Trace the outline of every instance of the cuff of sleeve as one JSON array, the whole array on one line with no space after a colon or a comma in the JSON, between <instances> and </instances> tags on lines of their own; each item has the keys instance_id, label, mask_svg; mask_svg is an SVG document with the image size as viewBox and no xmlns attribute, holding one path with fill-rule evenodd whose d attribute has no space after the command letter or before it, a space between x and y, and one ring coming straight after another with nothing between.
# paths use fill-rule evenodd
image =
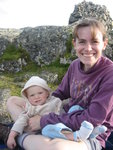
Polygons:
<instances>
[{"instance_id":1,"label":"cuff of sleeve","mask_svg":"<svg viewBox=\"0 0 113 150\"><path fill-rule=\"evenodd\" d=\"M41 129L45 127L46 125L45 121L46 119L45 115L43 116L41 116L40 121L40 125Z\"/></svg>"},{"instance_id":2,"label":"cuff of sleeve","mask_svg":"<svg viewBox=\"0 0 113 150\"><path fill-rule=\"evenodd\" d=\"M80 141L77 134L77 131L75 131L74 133L73 131L74 141Z\"/></svg>"}]
</instances>

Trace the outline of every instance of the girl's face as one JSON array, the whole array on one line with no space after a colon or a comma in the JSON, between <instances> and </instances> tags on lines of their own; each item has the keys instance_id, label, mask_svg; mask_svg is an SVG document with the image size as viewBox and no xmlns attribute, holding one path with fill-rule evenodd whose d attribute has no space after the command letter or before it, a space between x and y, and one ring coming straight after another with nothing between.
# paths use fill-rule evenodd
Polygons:
<instances>
[{"instance_id":1,"label":"girl's face","mask_svg":"<svg viewBox=\"0 0 113 150\"><path fill-rule=\"evenodd\" d=\"M49 92L41 87L39 86L31 86L33 87L28 87L30 88L26 89L26 94L28 99L31 104L35 106L40 105L44 105L42 104L46 103L46 101L49 95Z\"/></svg>"},{"instance_id":2,"label":"girl's face","mask_svg":"<svg viewBox=\"0 0 113 150\"><path fill-rule=\"evenodd\" d=\"M96 35L93 39L92 37L91 28L89 27L81 27L80 29L79 27L77 34L78 32L78 38L77 36L76 41L73 41L74 48L76 49L76 53L80 60L83 64L83 68L85 72L86 71L88 70L95 65L95 64L102 55L102 51L106 48L107 42L107 40L103 41L103 36L99 29L96 29Z\"/></svg>"}]
</instances>

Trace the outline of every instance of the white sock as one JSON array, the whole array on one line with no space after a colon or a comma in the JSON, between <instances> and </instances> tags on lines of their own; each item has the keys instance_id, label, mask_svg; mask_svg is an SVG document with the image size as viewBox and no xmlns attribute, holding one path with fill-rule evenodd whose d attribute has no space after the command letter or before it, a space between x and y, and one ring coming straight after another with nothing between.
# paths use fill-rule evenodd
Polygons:
<instances>
[{"instance_id":1,"label":"white sock","mask_svg":"<svg viewBox=\"0 0 113 150\"><path fill-rule=\"evenodd\" d=\"M107 130L107 127L103 126L105 125L100 125L96 127L95 127L92 132L90 136L90 138L94 138L103 133Z\"/></svg>"},{"instance_id":2,"label":"white sock","mask_svg":"<svg viewBox=\"0 0 113 150\"><path fill-rule=\"evenodd\" d=\"M79 130L74 132L73 135L74 133L74 140L76 141L80 141L83 140L81 141L85 140L89 137L92 132L94 128L92 124L86 121L83 121Z\"/></svg>"}]
</instances>

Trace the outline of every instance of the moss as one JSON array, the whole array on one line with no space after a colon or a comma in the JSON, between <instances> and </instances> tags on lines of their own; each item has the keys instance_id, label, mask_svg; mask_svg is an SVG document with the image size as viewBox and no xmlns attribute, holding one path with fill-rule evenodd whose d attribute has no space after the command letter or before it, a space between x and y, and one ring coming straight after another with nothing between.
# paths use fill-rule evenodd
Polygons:
<instances>
[{"instance_id":1,"label":"moss","mask_svg":"<svg viewBox=\"0 0 113 150\"><path fill-rule=\"evenodd\" d=\"M66 43L66 53L71 53L72 47L73 49L72 39L72 35L71 33Z\"/></svg>"},{"instance_id":2,"label":"moss","mask_svg":"<svg viewBox=\"0 0 113 150\"><path fill-rule=\"evenodd\" d=\"M21 87L20 87L16 84L13 82L13 77L5 76L1 76L0 79L0 89L10 89L11 93L11 95L18 95L19 97L20 93Z\"/></svg>"},{"instance_id":3,"label":"moss","mask_svg":"<svg viewBox=\"0 0 113 150\"><path fill-rule=\"evenodd\" d=\"M64 56L66 59L70 59L73 60L77 58L76 55L72 55L71 50L72 52L73 47L72 40L72 35L71 33L66 43L66 51L64 55Z\"/></svg>"},{"instance_id":4,"label":"moss","mask_svg":"<svg viewBox=\"0 0 113 150\"><path fill-rule=\"evenodd\" d=\"M23 68L21 72L36 72L38 68L38 67L36 63L32 61L29 61L27 65L25 66L23 66Z\"/></svg>"},{"instance_id":5,"label":"moss","mask_svg":"<svg viewBox=\"0 0 113 150\"><path fill-rule=\"evenodd\" d=\"M21 45L18 47L17 47L13 44L9 44L5 50L3 54L0 59L0 62L14 60L16 60L20 58L24 58L27 62L28 61L30 60L30 57L27 51L23 49Z\"/></svg>"}]
</instances>

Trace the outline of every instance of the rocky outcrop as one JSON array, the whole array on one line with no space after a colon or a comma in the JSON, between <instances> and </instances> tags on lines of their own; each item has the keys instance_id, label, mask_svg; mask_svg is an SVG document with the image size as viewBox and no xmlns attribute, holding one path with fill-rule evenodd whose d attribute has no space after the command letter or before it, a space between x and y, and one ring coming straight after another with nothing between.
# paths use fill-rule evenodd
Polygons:
<instances>
[{"instance_id":1,"label":"rocky outcrop","mask_svg":"<svg viewBox=\"0 0 113 150\"><path fill-rule=\"evenodd\" d=\"M18 47L21 46L23 49L27 51L30 56L30 59L36 63L39 66L47 65L54 61L58 58L63 56L66 51L66 43L70 35L69 28L68 26L61 26L63 27L55 26L37 26L39 27L31 28L25 28L18 30L10 29L4 29L0 30L0 38L1 36L0 44L1 48L0 49L0 57L5 51L5 50L9 43L15 44L17 48ZM18 72L22 70L22 66L27 65L25 59L23 58L19 58L19 59L15 61L16 60L8 61L0 63L0 72L8 71L11 72Z\"/></svg>"},{"instance_id":2,"label":"rocky outcrop","mask_svg":"<svg viewBox=\"0 0 113 150\"><path fill-rule=\"evenodd\" d=\"M45 65L47 65L54 61L55 61L56 58L63 56L65 51L66 51L66 42L69 37L68 27L62 26L63 27L53 26L38 26L40 27L30 28L24 29L22 33L20 34L18 38L14 39L14 43L18 46L21 44L23 48L27 50L29 52L31 59L37 63L39 65L47 64Z\"/></svg>"},{"instance_id":3,"label":"rocky outcrop","mask_svg":"<svg viewBox=\"0 0 113 150\"><path fill-rule=\"evenodd\" d=\"M105 56L106 54L111 60L113 57L113 45L112 38L113 40L112 25L112 20L110 16L109 12L105 6L96 5L91 2L89 2L83 1L83 2L76 5L75 6L74 10L71 14L69 20L69 25L67 26L38 26L34 28L28 27L29 28L15 29L0 29L0 57L2 56L6 48L9 43L12 43L17 46L21 46L27 51L30 56L31 60L35 62L36 64L40 66L47 65L59 58L61 63L70 63L71 61L72 60L67 60L64 55L67 50L67 46L66 44L69 39L72 32L73 27L79 19L89 17L94 17L102 21L105 25L108 30L109 38L109 44L105 52ZM22 70L22 66L28 65L24 58L19 58L18 60L14 61L15 60L0 63L0 72L8 71L13 72L18 72ZM72 55L73 53L73 48L72 50Z\"/></svg>"}]
</instances>

